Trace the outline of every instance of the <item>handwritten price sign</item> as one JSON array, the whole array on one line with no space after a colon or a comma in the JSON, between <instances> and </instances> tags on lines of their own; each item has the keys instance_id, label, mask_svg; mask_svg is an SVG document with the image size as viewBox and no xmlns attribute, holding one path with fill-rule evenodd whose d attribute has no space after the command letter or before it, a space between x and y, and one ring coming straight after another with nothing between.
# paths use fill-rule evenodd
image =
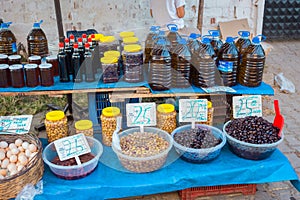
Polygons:
<instances>
[{"instance_id":1,"label":"handwritten price sign","mask_svg":"<svg viewBox=\"0 0 300 200\"><path fill-rule=\"evenodd\" d=\"M128 127L141 126L155 126L156 124L156 107L155 103L129 103L131 104L126 104L127 124Z\"/></svg>"},{"instance_id":2,"label":"handwritten price sign","mask_svg":"<svg viewBox=\"0 0 300 200\"><path fill-rule=\"evenodd\" d=\"M0 116L0 133L14 133L21 134L28 133L29 130L31 125L33 115L20 115L18 116Z\"/></svg>"},{"instance_id":3,"label":"handwritten price sign","mask_svg":"<svg viewBox=\"0 0 300 200\"><path fill-rule=\"evenodd\" d=\"M262 104L261 95L250 95L248 96L237 96L233 97L233 118L242 118L248 116L262 116Z\"/></svg>"},{"instance_id":4,"label":"handwritten price sign","mask_svg":"<svg viewBox=\"0 0 300 200\"><path fill-rule=\"evenodd\" d=\"M198 122L207 121L207 99L180 99L179 102L179 121L182 122Z\"/></svg>"},{"instance_id":5,"label":"handwritten price sign","mask_svg":"<svg viewBox=\"0 0 300 200\"><path fill-rule=\"evenodd\" d=\"M67 137L54 141L54 144L58 155L60 160L62 161L66 160L70 158L77 157L84 154L91 152L91 150L84 134L78 134L76 135L75 135Z\"/></svg>"}]
</instances>

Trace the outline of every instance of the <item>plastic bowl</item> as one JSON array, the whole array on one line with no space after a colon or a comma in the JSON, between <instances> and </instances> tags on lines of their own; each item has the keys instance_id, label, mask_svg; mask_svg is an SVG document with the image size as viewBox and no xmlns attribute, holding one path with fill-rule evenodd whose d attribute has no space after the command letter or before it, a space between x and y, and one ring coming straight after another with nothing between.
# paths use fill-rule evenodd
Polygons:
<instances>
[{"instance_id":1,"label":"plastic bowl","mask_svg":"<svg viewBox=\"0 0 300 200\"><path fill-rule=\"evenodd\" d=\"M144 157L135 157L124 154L121 150L117 149L116 144L112 142L112 148L118 157L119 160L123 166L125 168L130 171L138 173L142 173L151 172L160 169L164 164L167 158L168 154L171 149L173 145L173 140L169 133L160 129L151 127L144 127L144 132L146 132L156 134L165 139L169 144L169 146L162 152L158 154L152 156ZM140 128L139 127L137 128L133 128L122 131L119 135L120 139L125 136L132 133L136 132L140 132Z\"/></svg>"},{"instance_id":2,"label":"plastic bowl","mask_svg":"<svg viewBox=\"0 0 300 200\"><path fill-rule=\"evenodd\" d=\"M230 150L235 154L240 157L247 159L254 160L262 160L268 158L274 152L278 145L282 142L284 137L283 133L282 131L281 139L278 141L274 143L268 144L254 144L246 142L241 141L229 135L226 131L226 126L232 121L229 121L225 123L223 127L223 131L226 136L229 146Z\"/></svg>"},{"instance_id":3,"label":"plastic bowl","mask_svg":"<svg viewBox=\"0 0 300 200\"><path fill-rule=\"evenodd\" d=\"M49 167L50 169L57 177L70 180L82 178L93 172L96 167L97 167L99 159L103 152L103 147L101 143L96 139L91 137L86 136L88 142L91 149L91 155L92 153L95 157L87 162L83 163L79 166L80 165L68 166L64 166L53 164L51 161L57 156L58 156L53 142L47 145L43 152L42 157L44 161Z\"/></svg>"},{"instance_id":4,"label":"plastic bowl","mask_svg":"<svg viewBox=\"0 0 300 200\"><path fill-rule=\"evenodd\" d=\"M197 149L186 147L178 143L174 140L174 145L175 149L180 156L180 158L186 161L194 163L203 163L211 161L218 157L220 153L222 148L226 143L226 138L224 133L220 130L219 129L209 125L201 124L197 124L196 123L195 128L202 128L210 130L215 137L220 139L223 141L222 142L214 147L209 148ZM191 130L192 128L190 124L188 125L181 126L177 128L171 133L172 137L173 139L175 135L175 134L187 130Z\"/></svg>"}]
</instances>

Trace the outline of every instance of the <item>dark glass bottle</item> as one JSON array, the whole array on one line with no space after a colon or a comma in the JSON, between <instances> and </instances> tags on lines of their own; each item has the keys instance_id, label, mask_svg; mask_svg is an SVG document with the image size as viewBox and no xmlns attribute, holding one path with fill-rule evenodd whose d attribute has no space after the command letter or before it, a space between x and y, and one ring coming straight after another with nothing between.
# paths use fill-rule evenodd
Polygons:
<instances>
[{"instance_id":1,"label":"dark glass bottle","mask_svg":"<svg viewBox=\"0 0 300 200\"><path fill-rule=\"evenodd\" d=\"M232 37L227 37L225 43L224 43L219 51L218 58L218 68L221 78L222 82L220 83L226 86L233 86L237 84L237 80L238 60L239 60L238 55L238 51L235 45L234 40Z\"/></svg>"},{"instance_id":2,"label":"dark glass bottle","mask_svg":"<svg viewBox=\"0 0 300 200\"><path fill-rule=\"evenodd\" d=\"M78 51L80 55L80 64L82 64L84 59L84 52L85 50L84 45L82 41L82 38L79 38L77 39L78 43ZM84 72L84 69L83 70Z\"/></svg>"},{"instance_id":3,"label":"dark glass bottle","mask_svg":"<svg viewBox=\"0 0 300 200\"><path fill-rule=\"evenodd\" d=\"M98 68L100 72L101 70L100 54L99 46L94 34L91 34L92 46L90 43L90 47L91 45L94 49L93 53L94 51L93 68L95 73L97 73Z\"/></svg>"},{"instance_id":4,"label":"dark glass bottle","mask_svg":"<svg viewBox=\"0 0 300 200\"><path fill-rule=\"evenodd\" d=\"M5 54L9 56L10 55L17 54L17 49L16 38L12 31L9 28L9 27L12 22L6 22L8 23L3 23L1 24L0 33L0 52L1 54Z\"/></svg>"},{"instance_id":5,"label":"dark glass bottle","mask_svg":"<svg viewBox=\"0 0 300 200\"><path fill-rule=\"evenodd\" d=\"M74 52L73 50L72 59L72 67L74 70L73 82L82 82L83 80L83 75L81 67L80 58L81 57L78 49L78 45L76 42L73 46Z\"/></svg>"},{"instance_id":6,"label":"dark glass bottle","mask_svg":"<svg viewBox=\"0 0 300 200\"><path fill-rule=\"evenodd\" d=\"M171 57L172 63L172 87L175 88L185 88L190 87L189 79L190 77L190 69L191 57L192 55L187 45L187 41L184 39L179 39L177 47L174 51Z\"/></svg>"},{"instance_id":7,"label":"dark glass bottle","mask_svg":"<svg viewBox=\"0 0 300 200\"><path fill-rule=\"evenodd\" d=\"M87 82L91 82L95 81L95 72L94 74L92 63L93 65L93 57L92 52L91 52L89 43L85 43L85 47L84 60L82 66L84 69L85 67L85 81Z\"/></svg>"},{"instance_id":8,"label":"dark glass bottle","mask_svg":"<svg viewBox=\"0 0 300 200\"><path fill-rule=\"evenodd\" d=\"M197 52L193 54L191 64L191 73L190 80L193 84L194 85L198 87L211 87L216 85L216 75L217 69L214 58L216 57L215 51L210 43L210 39L206 37L203 37L202 42L202 44L200 48Z\"/></svg>"},{"instance_id":9,"label":"dark glass bottle","mask_svg":"<svg viewBox=\"0 0 300 200\"><path fill-rule=\"evenodd\" d=\"M66 53L64 49L64 43L60 42L62 43L59 43L59 50L57 58L58 60L58 66L59 70L60 82L69 82L70 80L70 78L67 66L67 57Z\"/></svg>"},{"instance_id":10,"label":"dark glass bottle","mask_svg":"<svg viewBox=\"0 0 300 200\"><path fill-rule=\"evenodd\" d=\"M65 46L66 60L66 64L68 71L69 75L74 75L74 70L71 65L72 56L73 52L73 50L72 46L71 46L68 38L65 38L64 43L65 41Z\"/></svg>"},{"instance_id":11,"label":"dark glass bottle","mask_svg":"<svg viewBox=\"0 0 300 200\"><path fill-rule=\"evenodd\" d=\"M260 40L261 39L257 36L252 39L252 44L250 44L246 50L243 55L242 62L239 71L238 78L238 82L242 85L250 87L256 87L260 85L262 81L265 62L265 53L263 48L261 45Z\"/></svg>"},{"instance_id":12,"label":"dark glass bottle","mask_svg":"<svg viewBox=\"0 0 300 200\"><path fill-rule=\"evenodd\" d=\"M69 38L70 46L72 49L75 42L75 36L72 34L70 34Z\"/></svg>"},{"instance_id":13,"label":"dark glass bottle","mask_svg":"<svg viewBox=\"0 0 300 200\"><path fill-rule=\"evenodd\" d=\"M149 78L149 84L152 90L167 90L171 88L172 78L171 56L169 51L167 47L166 46L166 40L162 39L159 39L153 49L151 53L151 60Z\"/></svg>"},{"instance_id":14,"label":"dark glass bottle","mask_svg":"<svg viewBox=\"0 0 300 200\"><path fill-rule=\"evenodd\" d=\"M48 45L46 36L44 32L41 28L40 26L43 21L42 19L40 22L37 22L33 24L33 27L27 37L28 54L29 56L36 55L43 57L47 56L49 51L48 50Z\"/></svg>"},{"instance_id":15,"label":"dark glass bottle","mask_svg":"<svg viewBox=\"0 0 300 200\"><path fill-rule=\"evenodd\" d=\"M84 34L82 34L82 42L84 46L85 46L85 45L88 41L87 40L87 36L84 32Z\"/></svg>"}]
</instances>

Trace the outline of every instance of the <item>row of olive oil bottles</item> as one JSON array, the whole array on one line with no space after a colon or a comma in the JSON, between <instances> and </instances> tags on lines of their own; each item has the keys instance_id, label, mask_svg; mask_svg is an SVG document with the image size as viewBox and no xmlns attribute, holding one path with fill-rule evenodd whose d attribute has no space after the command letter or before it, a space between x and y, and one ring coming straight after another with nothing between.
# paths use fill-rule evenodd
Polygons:
<instances>
[{"instance_id":1,"label":"row of olive oil bottles","mask_svg":"<svg viewBox=\"0 0 300 200\"><path fill-rule=\"evenodd\" d=\"M145 63L149 64L149 85L154 90L167 90L171 88L186 88L192 85L203 88L217 86L233 86L239 84L250 87L256 87L260 85L262 81L265 58L265 53L261 43L264 36L259 35L250 40L250 33L247 31L238 31L239 38L227 37L224 43L220 38L220 34L218 30L213 30L209 31L209 35L205 35L200 38L200 34L191 33L188 37L178 33L177 25L169 24L168 26L169 32L161 31L159 26L152 26L145 42Z\"/></svg>"}]
</instances>

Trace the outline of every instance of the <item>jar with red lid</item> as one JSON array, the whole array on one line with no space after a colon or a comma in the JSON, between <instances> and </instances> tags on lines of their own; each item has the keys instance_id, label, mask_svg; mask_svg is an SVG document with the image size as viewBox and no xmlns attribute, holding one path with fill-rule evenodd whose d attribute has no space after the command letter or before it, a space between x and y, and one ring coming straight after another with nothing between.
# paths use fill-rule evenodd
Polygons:
<instances>
[{"instance_id":1,"label":"jar with red lid","mask_svg":"<svg viewBox=\"0 0 300 200\"><path fill-rule=\"evenodd\" d=\"M24 67L26 78L26 83L27 87L35 87L39 85L40 83L39 78L38 65L33 63L34 64L26 64Z\"/></svg>"},{"instance_id":2,"label":"jar with red lid","mask_svg":"<svg viewBox=\"0 0 300 200\"><path fill-rule=\"evenodd\" d=\"M29 63L33 63L39 65L41 64L41 56L35 55L31 55L33 56L28 57L28 61Z\"/></svg>"},{"instance_id":3,"label":"jar with red lid","mask_svg":"<svg viewBox=\"0 0 300 200\"><path fill-rule=\"evenodd\" d=\"M59 74L58 62L57 55L51 55L46 57L46 62L52 64L53 77L54 76L58 76Z\"/></svg>"},{"instance_id":4,"label":"jar with red lid","mask_svg":"<svg viewBox=\"0 0 300 200\"><path fill-rule=\"evenodd\" d=\"M0 54L0 64L8 64L8 55L4 54Z\"/></svg>"},{"instance_id":5,"label":"jar with red lid","mask_svg":"<svg viewBox=\"0 0 300 200\"><path fill-rule=\"evenodd\" d=\"M8 64L11 65L17 64L21 64L21 56L19 55L12 55L8 56Z\"/></svg>"},{"instance_id":6,"label":"jar with red lid","mask_svg":"<svg viewBox=\"0 0 300 200\"><path fill-rule=\"evenodd\" d=\"M52 70L52 65L49 63L44 63L39 65L40 73L41 85L44 86L50 86L54 85L54 80Z\"/></svg>"},{"instance_id":7,"label":"jar with red lid","mask_svg":"<svg viewBox=\"0 0 300 200\"><path fill-rule=\"evenodd\" d=\"M8 64L0 64L0 87L3 88L10 87L11 85L11 79L10 75L9 66Z\"/></svg>"},{"instance_id":8,"label":"jar with red lid","mask_svg":"<svg viewBox=\"0 0 300 200\"><path fill-rule=\"evenodd\" d=\"M12 87L19 88L24 87L25 85L24 75L23 66L20 64L16 64L9 66L9 67L11 78Z\"/></svg>"}]
</instances>

